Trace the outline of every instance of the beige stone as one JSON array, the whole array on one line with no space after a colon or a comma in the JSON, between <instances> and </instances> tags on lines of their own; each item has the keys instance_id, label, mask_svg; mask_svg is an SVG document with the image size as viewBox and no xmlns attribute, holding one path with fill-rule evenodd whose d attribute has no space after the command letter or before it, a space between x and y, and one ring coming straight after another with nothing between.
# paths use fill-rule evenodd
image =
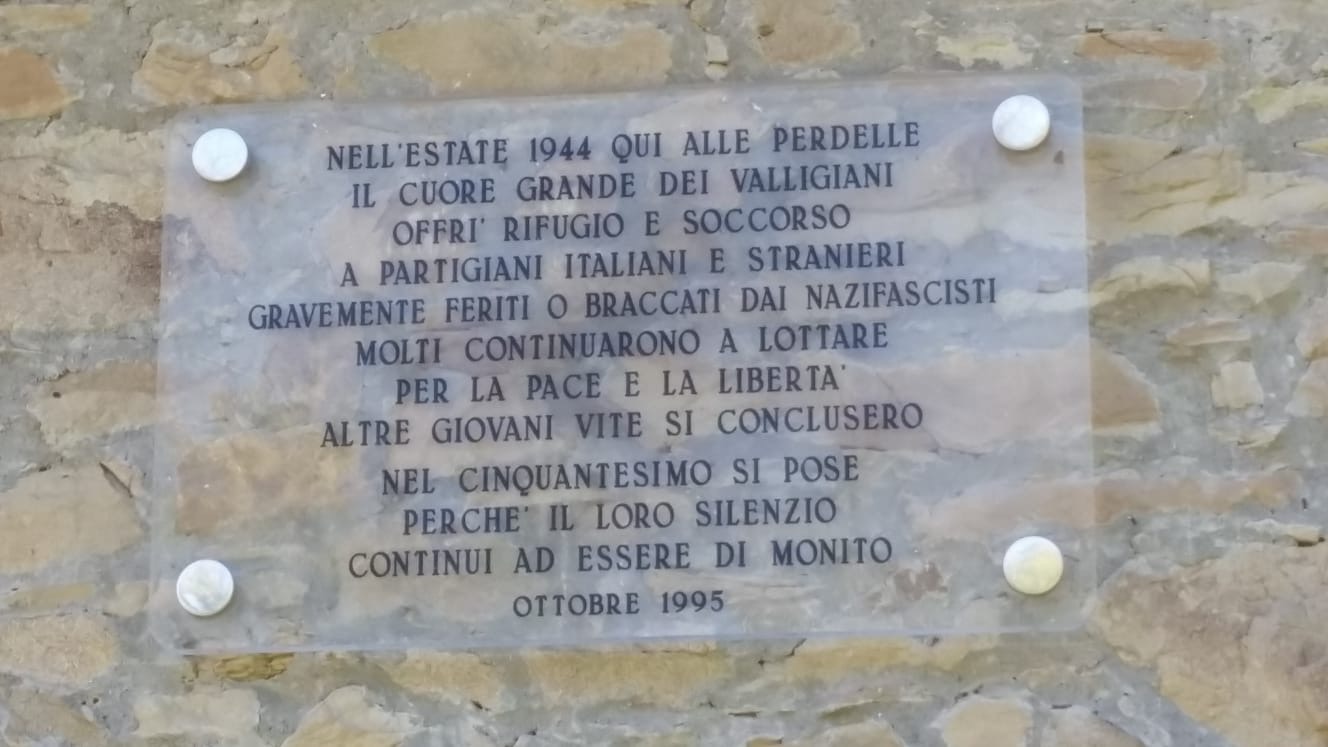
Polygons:
<instances>
[{"instance_id":1,"label":"beige stone","mask_svg":"<svg viewBox=\"0 0 1328 747\"><path fill-rule=\"evenodd\" d=\"M524 656L532 682L541 694L542 701L552 707L563 707L610 701L681 708L705 701L707 692L732 672L732 663L724 653L716 649L697 646L694 650L619 651L603 652L581 651L535 651Z\"/></svg>"},{"instance_id":2,"label":"beige stone","mask_svg":"<svg viewBox=\"0 0 1328 747\"><path fill-rule=\"evenodd\" d=\"M1306 269L1303 265L1293 263L1275 262L1260 262L1238 272L1219 275L1217 283L1220 292L1234 297L1247 304L1256 306L1265 303L1293 290Z\"/></svg>"},{"instance_id":3,"label":"beige stone","mask_svg":"<svg viewBox=\"0 0 1328 747\"><path fill-rule=\"evenodd\" d=\"M1302 546L1311 546L1319 544L1325 541L1326 534L1324 528L1309 524L1285 524L1281 527L1283 534Z\"/></svg>"},{"instance_id":4,"label":"beige stone","mask_svg":"<svg viewBox=\"0 0 1328 747\"><path fill-rule=\"evenodd\" d=\"M1211 285L1211 269L1207 259L1169 259L1158 256L1146 256L1123 261L1114 266L1092 286L1092 302L1096 306L1114 303L1140 293L1163 291L1196 294L1204 292Z\"/></svg>"},{"instance_id":5,"label":"beige stone","mask_svg":"<svg viewBox=\"0 0 1328 747\"><path fill-rule=\"evenodd\" d=\"M273 30L260 44L223 47L199 43L195 30L166 22L153 29L153 41L133 77L134 92L153 101L168 104L201 104L285 98L303 91L307 86L304 74L282 35Z\"/></svg>"},{"instance_id":6,"label":"beige stone","mask_svg":"<svg viewBox=\"0 0 1328 747\"><path fill-rule=\"evenodd\" d=\"M1088 709L1082 706L1073 706L1069 708L1052 710L1049 715L1043 733L1041 747L1145 747L1141 742L1119 728L1095 715Z\"/></svg>"},{"instance_id":7,"label":"beige stone","mask_svg":"<svg viewBox=\"0 0 1328 747\"><path fill-rule=\"evenodd\" d=\"M1213 432L1214 436L1225 442L1244 449L1259 450L1268 448L1275 443L1288 424L1286 420L1278 420L1271 422L1248 426L1239 425L1232 427L1224 424L1214 427Z\"/></svg>"},{"instance_id":8,"label":"beige stone","mask_svg":"<svg viewBox=\"0 0 1328 747\"><path fill-rule=\"evenodd\" d=\"M1124 57L1153 59L1169 65L1190 70L1197 70L1212 66L1218 60L1219 48L1212 40L1179 38L1160 31L1137 29L1136 30L1108 31L1084 35L1079 38L1078 54L1086 58L1112 62Z\"/></svg>"},{"instance_id":9,"label":"beige stone","mask_svg":"<svg viewBox=\"0 0 1328 747\"><path fill-rule=\"evenodd\" d=\"M1299 254L1316 255L1323 255L1328 254L1328 226L1302 224L1291 226L1280 226L1269 233L1269 240L1272 245L1280 250Z\"/></svg>"},{"instance_id":10,"label":"beige stone","mask_svg":"<svg viewBox=\"0 0 1328 747\"><path fill-rule=\"evenodd\" d=\"M1304 488L1302 476L1294 470L1270 469L1264 472L1211 474L1197 471L1183 476L1152 478L1145 478L1129 471L1109 474L1099 481L1096 496L1100 521L1109 522L1123 516L1182 511L1200 511L1217 514L1227 512L1241 506L1280 507L1290 504Z\"/></svg>"},{"instance_id":11,"label":"beige stone","mask_svg":"<svg viewBox=\"0 0 1328 747\"><path fill-rule=\"evenodd\" d=\"M653 27L629 25L603 41L580 38L546 25L532 16L454 14L437 21L418 21L373 36L368 46L376 56L426 76L439 90L538 91L561 88L644 86L663 82L671 66L672 43L668 35ZM446 45L438 43L439 38L450 40Z\"/></svg>"},{"instance_id":12,"label":"beige stone","mask_svg":"<svg viewBox=\"0 0 1328 747\"><path fill-rule=\"evenodd\" d=\"M1296 148L1316 155L1328 155L1328 138L1316 138L1314 139L1299 141L1295 143Z\"/></svg>"},{"instance_id":13,"label":"beige stone","mask_svg":"<svg viewBox=\"0 0 1328 747\"><path fill-rule=\"evenodd\" d=\"M1328 648L1324 645L1323 620L1328 618L1328 595L1323 595L1323 580L1328 573L1328 544L1305 547L1254 544L1235 547L1217 559L1182 568L1148 558L1133 559L1108 583L1092 617L1098 633L1132 664L1154 670L1161 693L1176 703L1188 716L1216 730L1238 747L1320 743L1328 728Z\"/></svg>"},{"instance_id":14,"label":"beige stone","mask_svg":"<svg viewBox=\"0 0 1328 747\"><path fill-rule=\"evenodd\" d=\"M60 112L71 99L57 78L49 62L29 51L19 48L0 48L0 120L33 118L50 116Z\"/></svg>"},{"instance_id":15,"label":"beige stone","mask_svg":"<svg viewBox=\"0 0 1328 747\"><path fill-rule=\"evenodd\" d=\"M1222 364L1211 382L1211 392L1214 404L1217 408L1239 409L1262 404L1265 396L1253 364L1247 361L1235 361Z\"/></svg>"},{"instance_id":16,"label":"beige stone","mask_svg":"<svg viewBox=\"0 0 1328 747\"><path fill-rule=\"evenodd\" d=\"M69 237L84 249L92 247L97 250L41 256L14 254L0 280L0 333L25 334L73 334L116 330L156 318L160 246L157 228L132 218L124 208L103 205L92 208L87 218L75 220L59 208L36 208L56 225L67 226L70 220L79 229ZM23 227L5 220L6 242L12 238L8 233Z\"/></svg>"},{"instance_id":17,"label":"beige stone","mask_svg":"<svg viewBox=\"0 0 1328 747\"><path fill-rule=\"evenodd\" d=\"M1296 173L1248 171L1238 148L1214 145L1186 148L1175 143L1127 136L1090 135L1085 140L1091 239L1111 244L1144 235L1176 236L1226 221L1257 228L1275 225L1328 207L1328 181Z\"/></svg>"},{"instance_id":18,"label":"beige stone","mask_svg":"<svg viewBox=\"0 0 1328 747\"><path fill-rule=\"evenodd\" d=\"M93 464L74 468L61 468L30 474L0 495L0 573L29 573L59 563L107 555L137 542L142 534L132 499L110 480L99 465Z\"/></svg>"},{"instance_id":19,"label":"beige stone","mask_svg":"<svg viewBox=\"0 0 1328 747\"><path fill-rule=\"evenodd\" d=\"M1288 86L1272 85L1255 88L1242 96L1242 100L1253 112L1258 121L1265 124L1275 122L1306 108L1313 109L1328 106L1328 82L1321 80L1302 80Z\"/></svg>"},{"instance_id":20,"label":"beige stone","mask_svg":"<svg viewBox=\"0 0 1328 747\"><path fill-rule=\"evenodd\" d=\"M711 34L707 34L705 38L706 57L707 63L720 64L727 64L729 61L729 54L727 45L723 38L717 35Z\"/></svg>"},{"instance_id":21,"label":"beige stone","mask_svg":"<svg viewBox=\"0 0 1328 747\"><path fill-rule=\"evenodd\" d=\"M653 734L646 734L636 733L632 729L632 733L614 741L613 743L625 747L699 747L700 743L694 735L683 733ZM489 742L483 745L472 743L467 743L466 747L499 747L496 742Z\"/></svg>"},{"instance_id":22,"label":"beige stone","mask_svg":"<svg viewBox=\"0 0 1328 747\"><path fill-rule=\"evenodd\" d=\"M559 0L564 4L572 8L598 11L643 8L651 6L662 5L678 4L679 0Z\"/></svg>"},{"instance_id":23,"label":"beige stone","mask_svg":"<svg viewBox=\"0 0 1328 747\"><path fill-rule=\"evenodd\" d=\"M1258 532L1269 535L1275 538L1287 538L1302 546L1312 546L1318 544L1324 540L1324 531L1322 527L1312 524L1283 522L1273 519L1263 519L1249 524L1250 528Z\"/></svg>"},{"instance_id":24,"label":"beige stone","mask_svg":"<svg viewBox=\"0 0 1328 747\"><path fill-rule=\"evenodd\" d=\"M114 486L132 496L138 497L142 492L142 475L135 466L121 462L111 461L100 461L99 465L104 473Z\"/></svg>"},{"instance_id":25,"label":"beige stone","mask_svg":"<svg viewBox=\"0 0 1328 747\"><path fill-rule=\"evenodd\" d=\"M140 694L135 698L133 708L138 725L134 735L146 739L158 737L185 736L198 740L204 737L225 738L229 744L242 743L257 745L262 743L253 733L258 724L260 705L256 694L252 690L200 688L185 695Z\"/></svg>"},{"instance_id":26,"label":"beige stone","mask_svg":"<svg viewBox=\"0 0 1328 747\"><path fill-rule=\"evenodd\" d=\"M38 4L14 5L0 6L0 31L13 33L30 32L38 33L71 29L87 25L91 18L91 7L85 4L68 5L48 3Z\"/></svg>"},{"instance_id":27,"label":"beige stone","mask_svg":"<svg viewBox=\"0 0 1328 747\"><path fill-rule=\"evenodd\" d=\"M1296 471L1278 470L1253 474L1197 474L1180 477L1145 478L1132 471L1121 470L1096 480L1072 479L1016 484L1000 483L975 486L936 504L911 507L916 530L934 538L979 540L996 534L1014 532L1027 522L1050 521L1076 528L1090 528L1096 524L1108 524L1123 517L1189 511L1219 514L1248 504L1271 508L1287 505L1302 490L1303 480Z\"/></svg>"},{"instance_id":28,"label":"beige stone","mask_svg":"<svg viewBox=\"0 0 1328 747\"><path fill-rule=\"evenodd\" d=\"M955 37L937 37L937 51L944 56L954 58L966 69L981 63L991 64L1003 69L1023 67L1033 60L1033 55L1021 47L1015 39L1017 32L1013 25L998 29L991 29Z\"/></svg>"},{"instance_id":29,"label":"beige stone","mask_svg":"<svg viewBox=\"0 0 1328 747\"><path fill-rule=\"evenodd\" d=\"M87 601L95 595L96 587L90 583L75 583L19 589L0 593L0 612L54 612L73 604Z\"/></svg>"},{"instance_id":30,"label":"beige stone","mask_svg":"<svg viewBox=\"0 0 1328 747\"><path fill-rule=\"evenodd\" d=\"M937 723L947 747L1026 747L1028 734L1033 724L1033 709L1029 704L1019 699L1005 698L970 697L963 700L941 716Z\"/></svg>"},{"instance_id":31,"label":"beige stone","mask_svg":"<svg viewBox=\"0 0 1328 747\"><path fill-rule=\"evenodd\" d=\"M156 374L154 365L148 361L116 361L104 362L91 369L67 374L36 389L27 409L40 421L44 438L54 448L65 449L84 441L151 425L155 415Z\"/></svg>"},{"instance_id":32,"label":"beige stone","mask_svg":"<svg viewBox=\"0 0 1328 747\"><path fill-rule=\"evenodd\" d=\"M889 724L882 722L866 722L830 728L807 738L792 740L775 737L761 736L750 738L744 743L746 747L906 747Z\"/></svg>"},{"instance_id":33,"label":"beige stone","mask_svg":"<svg viewBox=\"0 0 1328 747\"><path fill-rule=\"evenodd\" d=\"M1199 105L1208 87L1208 79L1205 74L1182 71L1170 71L1162 73L1115 72L1086 78L1084 84L1085 99L1101 109L1106 107L1173 112L1190 112Z\"/></svg>"},{"instance_id":34,"label":"beige stone","mask_svg":"<svg viewBox=\"0 0 1328 747\"><path fill-rule=\"evenodd\" d=\"M722 37L712 34L707 34L705 38L706 58L706 76L713 80L719 80L727 75L727 70L730 59L727 45Z\"/></svg>"},{"instance_id":35,"label":"beige stone","mask_svg":"<svg viewBox=\"0 0 1328 747\"><path fill-rule=\"evenodd\" d=\"M1301 183L1287 175L1248 173L1237 148L1213 146L1186 149L1169 142L1169 150L1156 142L1134 138L1092 136L1089 145L1090 158L1096 161L1102 148L1124 151L1110 156L1108 163L1116 165L1117 172L1098 173L1099 166L1090 160L1090 171L1095 177L1090 184L1090 202L1098 220L1115 222L1094 226L1107 240L1114 241L1137 235L1179 235L1226 218L1261 225L1281 217L1282 199L1272 200L1273 196L1292 202L1294 189Z\"/></svg>"},{"instance_id":36,"label":"beige stone","mask_svg":"<svg viewBox=\"0 0 1328 747\"><path fill-rule=\"evenodd\" d=\"M1328 356L1328 296L1317 300L1301 317L1301 324L1295 340L1298 349L1306 359L1311 360L1322 357Z\"/></svg>"},{"instance_id":37,"label":"beige stone","mask_svg":"<svg viewBox=\"0 0 1328 747\"><path fill-rule=\"evenodd\" d=\"M252 654L239 656L207 658L195 660L199 669L208 671L215 676L222 679L241 682L268 680L283 674L288 669L295 658L293 654Z\"/></svg>"},{"instance_id":38,"label":"beige stone","mask_svg":"<svg viewBox=\"0 0 1328 747\"><path fill-rule=\"evenodd\" d=\"M334 691L306 714L293 734L282 742L282 747L327 747L334 744L340 747L396 747L421 729L409 714L391 712L371 700L368 691L363 686L347 686Z\"/></svg>"},{"instance_id":39,"label":"beige stone","mask_svg":"<svg viewBox=\"0 0 1328 747\"><path fill-rule=\"evenodd\" d=\"M107 613L116 617L126 618L135 616L143 610L146 604L148 595L148 584L144 581L131 581L117 584L103 606Z\"/></svg>"},{"instance_id":40,"label":"beige stone","mask_svg":"<svg viewBox=\"0 0 1328 747\"><path fill-rule=\"evenodd\" d=\"M1166 340L1169 345L1181 349L1195 348L1216 345L1249 342L1253 337L1247 325L1237 319L1225 318L1213 318L1190 323L1176 328L1167 334Z\"/></svg>"},{"instance_id":41,"label":"beige stone","mask_svg":"<svg viewBox=\"0 0 1328 747\"><path fill-rule=\"evenodd\" d=\"M1161 412L1151 385L1140 370L1124 357L1094 346L1092 352L1092 414L1094 430L1105 433L1132 434L1147 434L1155 430Z\"/></svg>"},{"instance_id":42,"label":"beige stone","mask_svg":"<svg viewBox=\"0 0 1328 747\"><path fill-rule=\"evenodd\" d=\"M99 616L83 614L62 614L0 620L0 671L39 682L68 687L86 687L99 677L109 672L119 659L120 653L115 634Z\"/></svg>"},{"instance_id":43,"label":"beige stone","mask_svg":"<svg viewBox=\"0 0 1328 747\"><path fill-rule=\"evenodd\" d=\"M410 652L402 661L383 665L394 682L409 691L460 704L479 702L488 710L510 707L510 699L506 695L503 672L477 655L464 653Z\"/></svg>"},{"instance_id":44,"label":"beige stone","mask_svg":"<svg viewBox=\"0 0 1328 747\"><path fill-rule=\"evenodd\" d=\"M1004 448L1013 441L1061 441L1086 433L1091 421L1090 361L1084 339L1057 348L992 352L958 348L930 360L904 363L894 366L845 365L838 381L843 391L881 391L901 401L928 402L925 428L886 435L843 432L835 438L840 446L928 451L938 448L973 454L993 452ZM707 418L721 406L717 399L700 402L697 410ZM1000 392L1000 397L990 396L986 392ZM1121 419L1134 417L1132 410Z\"/></svg>"},{"instance_id":45,"label":"beige stone","mask_svg":"<svg viewBox=\"0 0 1328 747\"><path fill-rule=\"evenodd\" d=\"M1087 180L1092 184L1106 184L1129 177L1142 175L1160 163L1176 156L1176 144L1169 141L1122 135L1110 135L1098 133L1085 133L1085 165Z\"/></svg>"},{"instance_id":46,"label":"beige stone","mask_svg":"<svg viewBox=\"0 0 1328 747\"><path fill-rule=\"evenodd\" d=\"M184 454L179 462L176 531L206 533L241 522L311 509L334 507L345 499L339 486L356 458L348 449L321 449L311 455L307 445L320 443L322 428L310 426L275 433L245 432L194 447Z\"/></svg>"},{"instance_id":47,"label":"beige stone","mask_svg":"<svg viewBox=\"0 0 1328 747\"><path fill-rule=\"evenodd\" d=\"M841 16L838 4L833 0L757 0L754 15L759 47L766 59L779 64L803 64L825 62L851 54L861 47L859 28Z\"/></svg>"},{"instance_id":48,"label":"beige stone","mask_svg":"<svg viewBox=\"0 0 1328 747\"><path fill-rule=\"evenodd\" d=\"M847 677L864 675L901 668L925 668L952 672L971 657L993 649L997 646L997 639L989 636L948 636L932 643L906 638L847 639L837 640L809 640L799 647L794 655L778 662L765 665L769 674L780 681L816 685L840 681Z\"/></svg>"},{"instance_id":49,"label":"beige stone","mask_svg":"<svg viewBox=\"0 0 1328 747\"><path fill-rule=\"evenodd\" d=\"M156 254L160 251L159 226L133 220L154 221L160 217L163 191L163 131L127 132L96 127L72 133L53 127L32 138L0 139L0 159L5 161L5 179L0 184L0 214L5 220L7 237L15 240L15 248L27 243L46 252L94 253L109 265L106 272L114 271L115 252L95 251L101 247L121 249L140 243L153 249L152 268L156 269ZM107 208L112 205L128 207L128 212ZM122 285L128 278L112 273ZM14 203L2 199L8 195Z\"/></svg>"},{"instance_id":50,"label":"beige stone","mask_svg":"<svg viewBox=\"0 0 1328 747\"><path fill-rule=\"evenodd\" d=\"M906 747L889 724L881 722L868 722L837 727L825 731L815 737L795 742L801 747Z\"/></svg>"},{"instance_id":51,"label":"beige stone","mask_svg":"<svg viewBox=\"0 0 1328 747\"><path fill-rule=\"evenodd\" d=\"M1328 417L1328 358L1320 358L1311 362L1307 370L1298 382L1287 410L1291 415L1309 417Z\"/></svg>"},{"instance_id":52,"label":"beige stone","mask_svg":"<svg viewBox=\"0 0 1328 747\"><path fill-rule=\"evenodd\" d=\"M0 729L0 735L15 745L41 745L53 739L62 739L61 744L77 745L81 747L97 747L110 744L110 736L104 729L54 696L21 685L6 693L0 690L0 712L7 714L7 722Z\"/></svg>"}]
</instances>

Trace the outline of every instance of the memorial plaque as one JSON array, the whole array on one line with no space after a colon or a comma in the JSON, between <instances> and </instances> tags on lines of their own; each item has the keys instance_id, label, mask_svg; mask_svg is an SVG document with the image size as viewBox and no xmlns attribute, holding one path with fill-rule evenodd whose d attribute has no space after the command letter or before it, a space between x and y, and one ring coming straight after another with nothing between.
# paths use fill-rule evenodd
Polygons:
<instances>
[{"instance_id":1,"label":"memorial plaque","mask_svg":"<svg viewBox=\"0 0 1328 747\"><path fill-rule=\"evenodd\" d=\"M159 362L160 419L154 476L152 627L161 642L181 652L567 645L616 640L1039 630L1073 627L1094 580L1081 106L1077 87L1061 78L951 78L739 88L700 88L577 97L224 108L183 114L169 134ZM1002 556L1013 541L1033 534L1054 540L1065 556L1064 578L1048 594L1021 595L1002 576ZM993 111L1017 93L1038 97L1050 111L1051 135L1030 151L1006 149L993 135ZM219 560L234 577L234 598L214 616L191 615L175 598L180 571L198 559ZM200 179L190 151L204 133L219 127L236 131L248 146L248 165L229 182Z\"/></svg>"}]
</instances>

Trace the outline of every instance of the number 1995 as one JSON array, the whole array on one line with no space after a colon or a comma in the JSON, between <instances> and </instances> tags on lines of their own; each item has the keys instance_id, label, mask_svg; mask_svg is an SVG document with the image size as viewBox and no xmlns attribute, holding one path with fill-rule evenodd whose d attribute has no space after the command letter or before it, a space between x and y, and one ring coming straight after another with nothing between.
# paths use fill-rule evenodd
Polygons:
<instances>
[{"instance_id":1,"label":"number 1995","mask_svg":"<svg viewBox=\"0 0 1328 747\"><path fill-rule=\"evenodd\" d=\"M698 613L707 611L716 612L723 610L724 606L723 590L717 590L707 591L697 590L695 591L672 591L661 594L661 613L668 614L690 612Z\"/></svg>"}]
</instances>

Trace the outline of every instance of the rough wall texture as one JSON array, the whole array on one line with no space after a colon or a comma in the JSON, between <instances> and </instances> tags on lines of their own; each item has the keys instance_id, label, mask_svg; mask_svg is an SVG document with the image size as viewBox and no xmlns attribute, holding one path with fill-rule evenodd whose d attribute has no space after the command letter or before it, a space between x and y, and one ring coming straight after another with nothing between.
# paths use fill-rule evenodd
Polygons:
<instances>
[{"instance_id":1,"label":"rough wall texture","mask_svg":"<svg viewBox=\"0 0 1328 747\"><path fill-rule=\"evenodd\" d=\"M0 570L40 581L0 590L0 608L25 614L0 621L0 743L11 745L103 744L336 745L906 745L910 747L1322 747L1328 744L1328 518L1328 297L1325 290L1328 218L1328 4L1318 0L1014 0L999 2L848 0L284 0L122 0L37 4L0 0ZM164 659L144 631L146 473L151 453L163 123L183 105L314 98L409 97L993 69L1064 72L1080 78L1087 94L1096 383L1103 578L1086 630L1072 635L612 648L581 651Z\"/></svg>"}]
</instances>

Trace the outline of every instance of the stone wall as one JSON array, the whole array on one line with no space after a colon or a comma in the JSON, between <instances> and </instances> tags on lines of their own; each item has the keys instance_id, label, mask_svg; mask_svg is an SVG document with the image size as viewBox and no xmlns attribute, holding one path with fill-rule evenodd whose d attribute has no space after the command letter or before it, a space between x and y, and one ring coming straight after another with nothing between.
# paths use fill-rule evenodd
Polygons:
<instances>
[{"instance_id":1,"label":"stone wall","mask_svg":"<svg viewBox=\"0 0 1328 747\"><path fill-rule=\"evenodd\" d=\"M118 0L38 4L0 1L0 575L38 579L0 592L0 744L13 745L671 745L906 745L910 747L1323 747L1328 739L1328 477L1321 457L1328 442L1328 46L1328 4L1318 0L930 0L325 0ZM1083 632L1049 636L624 646L592 650L168 658L145 634L147 473L152 445L163 125L181 107L212 102L438 96L982 70L1055 71L1081 79L1086 94L1097 437L1103 581Z\"/></svg>"}]
</instances>

